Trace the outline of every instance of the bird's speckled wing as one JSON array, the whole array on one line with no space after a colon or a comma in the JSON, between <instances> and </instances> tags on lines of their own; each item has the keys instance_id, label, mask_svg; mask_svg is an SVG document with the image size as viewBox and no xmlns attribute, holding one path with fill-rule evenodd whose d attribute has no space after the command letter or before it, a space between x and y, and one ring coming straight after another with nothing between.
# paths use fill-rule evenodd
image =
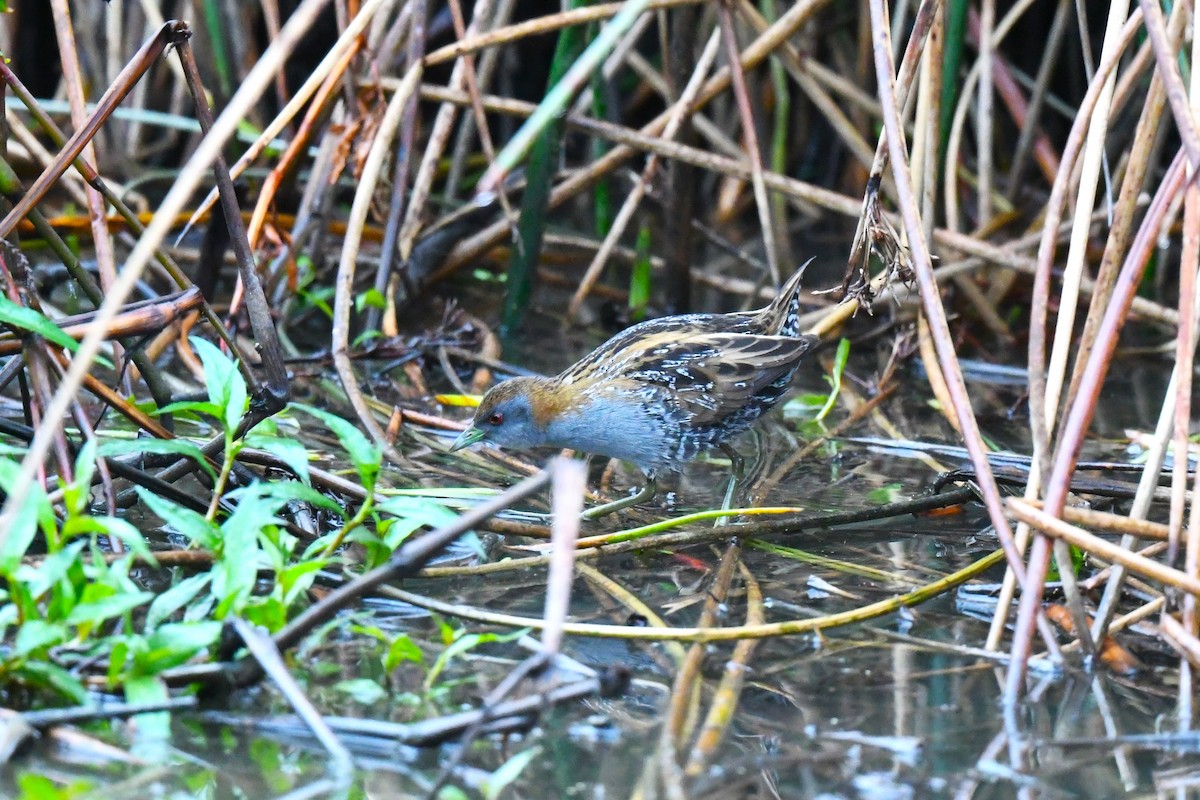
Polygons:
<instances>
[{"instance_id":1,"label":"bird's speckled wing","mask_svg":"<svg viewBox=\"0 0 1200 800\"><path fill-rule=\"evenodd\" d=\"M731 416L748 412L750 422L766 407L774 403L786 388L786 377L794 370L801 356L817 342L815 336L785 337L723 332L713 333L692 331L681 337L679 331L663 331L641 339L638 347L609 354L605 371L607 379L664 389L659 397L685 419L689 428L700 428L723 423Z\"/></svg>"},{"instance_id":2,"label":"bird's speckled wing","mask_svg":"<svg viewBox=\"0 0 1200 800\"><path fill-rule=\"evenodd\" d=\"M696 336L723 331L742 333L754 333L758 331L746 329L746 325L755 317L751 314L690 314L644 321L617 333L558 376L561 382L569 384L620 375L632 362L641 360L647 352L672 343L686 341Z\"/></svg>"}]
</instances>

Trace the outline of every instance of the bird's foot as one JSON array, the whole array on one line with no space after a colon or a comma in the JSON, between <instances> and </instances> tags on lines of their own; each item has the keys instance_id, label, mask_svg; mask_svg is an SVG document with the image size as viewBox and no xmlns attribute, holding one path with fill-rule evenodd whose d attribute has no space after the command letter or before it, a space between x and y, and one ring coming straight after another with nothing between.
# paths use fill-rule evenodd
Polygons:
<instances>
[{"instance_id":1,"label":"bird's foot","mask_svg":"<svg viewBox=\"0 0 1200 800\"><path fill-rule=\"evenodd\" d=\"M633 495L596 506L583 512L581 516L583 520L593 520L651 500L657 493L656 482L652 477L641 490Z\"/></svg>"},{"instance_id":2,"label":"bird's foot","mask_svg":"<svg viewBox=\"0 0 1200 800\"><path fill-rule=\"evenodd\" d=\"M723 443L718 446L726 455L730 459L732 468L721 507L723 511L734 507L734 498L745 473L745 461L739 453L727 444ZM729 518L723 515L715 520L714 527L720 527L728 524Z\"/></svg>"}]
</instances>

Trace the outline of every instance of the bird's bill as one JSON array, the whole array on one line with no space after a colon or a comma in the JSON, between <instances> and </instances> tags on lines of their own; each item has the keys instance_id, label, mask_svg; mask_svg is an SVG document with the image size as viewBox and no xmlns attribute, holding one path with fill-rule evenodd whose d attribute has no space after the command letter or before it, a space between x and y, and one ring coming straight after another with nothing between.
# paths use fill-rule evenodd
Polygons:
<instances>
[{"instance_id":1,"label":"bird's bill","mask_svg":"<svg viewBox=\"0 0 1200 800\"><path fill-rule=\"evenodd\" d=\"M481 440L485 437L485 432L478 428L471 426L462 432L449 448L449 452L453 452L465 448Z\"/></svg>"}]
</instances>

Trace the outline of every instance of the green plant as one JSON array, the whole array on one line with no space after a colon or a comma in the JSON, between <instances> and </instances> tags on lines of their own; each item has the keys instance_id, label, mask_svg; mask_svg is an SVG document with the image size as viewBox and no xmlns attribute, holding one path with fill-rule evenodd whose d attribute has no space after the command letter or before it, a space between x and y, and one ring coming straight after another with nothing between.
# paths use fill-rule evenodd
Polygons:
<instances>
[{"instance_id":1,"label":"green plant","mask_svg":"<svg viewBox=\"0 0 1200 800\"><path fill-rule=\"evenodd\" d=\"M408 536L422 526L446 524L456 515L440 500L409 493L378 498L376 492L383 454L349 423L326 411L298 404L290 409L315 418L335 433L366 494L354 512L312 487L307 450L299 441L279 435L281 423L271 419L245 437L237 435L250 403L247 388L235 362L206 340L191 340L204 368L206 398L175 403L160 411L220 427L223 450L215 467L190 439L126 439L84 443L76 456L72 481L62 486L57 506L38 484L26 496L0 553L0 631L5 647L0 653L0 680L17 681L82 703L86 695L85 681L72 668L85 663L102 666L109 686L122 687L131 703L165 699L168 689L159 676L215 646L223 620L235 614L275 632L285 624L292 609L304 602L317 573L337 558L336 549L345 542L360 542L372 564L386 559ZM137 491L142 505L191 546L211 554L211 566L156 592L149 591L131 575L135 564L156 565L144 532L125 519L92 512L91 488L99 460L132 453L174 454L195 460L212 484L212 494L200 512L143 488ZM295 479L261 479L230 489L235 463L247 447L267 450L289 468ZM288 505L306 502L336 522L332 530L304 547L282 519ZM17 447L0 447L0 489L8 490L18 472ZM105 553L102 538L122 543L124 553ZM399 646L390 659L412 658L411 648ZM27 554L40 541L45 553L34 561ZM166 715L155 715L165 727Z\"/></svg>"},{"instance_id":2,"label":"green plant","mask_svg":"<svg viewBox=\"0 0 1200 800\"><path fill-rule=\"evenodd\" d=\"M802 394L785 405L784 410L785 416L791 417L798 416L805 418L809 424L821 423L833 408L840 393L842 378L850 352L850 341L844 338L839 341L831 373L824 378L831 388L827 394Z\"/></svg>"}]
</instances>

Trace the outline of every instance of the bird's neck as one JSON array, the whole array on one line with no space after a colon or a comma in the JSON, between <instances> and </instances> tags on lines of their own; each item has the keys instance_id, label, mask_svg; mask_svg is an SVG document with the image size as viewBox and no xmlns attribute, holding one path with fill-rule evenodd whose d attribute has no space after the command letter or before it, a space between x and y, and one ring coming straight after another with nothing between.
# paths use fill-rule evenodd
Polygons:
<instances>
[{"instance_id":1,"label":"bird's neck","mask_svg":"<svg viewBox=\"0 0 1200 800\"><path fill-rule=\"evenodd\" d=\"M570 385L562 383L559 378L539 378L531 378L530 405L533 420L538 427L544 430L553 421L573 407L573 391Z\"/></svg>"}]
</instances>

